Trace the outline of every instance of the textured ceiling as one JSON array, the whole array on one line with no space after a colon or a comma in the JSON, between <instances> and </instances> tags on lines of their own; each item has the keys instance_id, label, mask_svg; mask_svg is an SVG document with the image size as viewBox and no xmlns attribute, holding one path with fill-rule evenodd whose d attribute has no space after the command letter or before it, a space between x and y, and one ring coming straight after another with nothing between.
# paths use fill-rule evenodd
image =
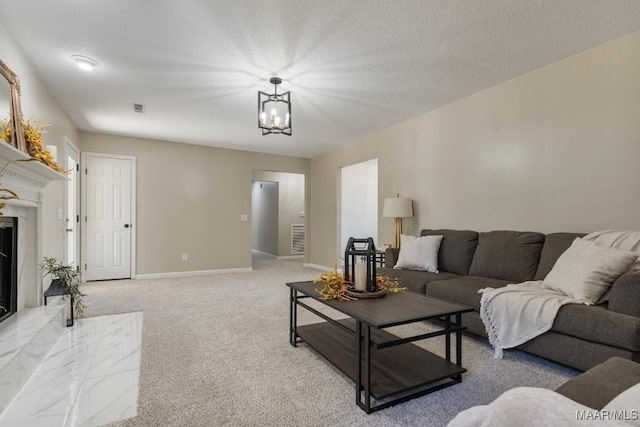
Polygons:
<instances>
[{"instance_id":1,"label":"textured ceiling","mask_svg":"<svg viewBox=\"0 0 640 427\"><path fill-rule=\"evenodd\" d=\"M596 45L640 29L640 0L356 0L252 0L59 0L0 0L0 19L76 125L83 130L297 156L311 157ZM273 91L268 79L275 74L284 80L279 89L292 91L293 136L274 135L262 136L257 126L257 90ZM101 65L89 73L80 71L69 57L75 54L93 57ZM147 104L144 116L132 111L132 103Z\"/></svg>"}]
</instances>

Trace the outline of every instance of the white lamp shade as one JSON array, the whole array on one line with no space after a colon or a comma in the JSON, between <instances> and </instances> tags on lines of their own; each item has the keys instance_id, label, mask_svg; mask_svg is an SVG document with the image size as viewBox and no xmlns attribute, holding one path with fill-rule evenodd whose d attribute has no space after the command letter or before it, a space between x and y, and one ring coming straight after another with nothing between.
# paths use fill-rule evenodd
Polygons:
<instances>
[{"instance_id":1,"label":"white lamp shade","mask_svg":"<svg viewBox=\"0 0 640 427\"><path fill-rule=\"evenodd\" d=\"M412 199L408 198L387 198L384 200L383 213L383 217L398 218L406 218L413 217Z\"/></svg>"}]
</instances>

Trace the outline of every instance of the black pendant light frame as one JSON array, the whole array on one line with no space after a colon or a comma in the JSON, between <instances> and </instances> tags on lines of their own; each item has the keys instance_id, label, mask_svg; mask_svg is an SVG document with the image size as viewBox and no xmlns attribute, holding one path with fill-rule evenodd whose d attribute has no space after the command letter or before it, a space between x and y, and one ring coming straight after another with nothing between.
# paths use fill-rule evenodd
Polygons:
<instances>
[{"instance_id":1,"label":"black pendant light frame","mask_svg":"<svg viewBox=\"0 0 640 427\"><path fill-rule=\"evenodd\" d=\"M260 91L258 93L258 123L259 127L262 131L262 135L275 134L281 134L291 136L292 132L292 124L291 107L290 92L286 92L281 94L277 94L277 85L281 84L282 80L277 77L272 77L269 82L274 85L274 93L270 94ZM274 120L276 116L267 113L267 107L272 104L277 111L277 103L285 104L287 115L284 124L276 124Z\"/></svg>"}]
</instances>

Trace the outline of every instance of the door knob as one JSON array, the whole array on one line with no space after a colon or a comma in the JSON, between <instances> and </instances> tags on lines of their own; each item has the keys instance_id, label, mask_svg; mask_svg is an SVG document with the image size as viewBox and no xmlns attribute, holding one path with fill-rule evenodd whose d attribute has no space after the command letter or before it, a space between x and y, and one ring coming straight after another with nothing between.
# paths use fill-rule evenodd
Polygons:
<instances>
[{"instance_id":1,"label":"door knob","mask_svg":"<svg viewBox=\"0 0 640 427\"><path fill-rule=\"evenodd\" d=\"M71 232L74 230L72 228L68 228L67 227L66 232Z\"/></svg>"},{"instance_id":2,"label":"door knob","mask_svg":"<svg viewBox=\"0 0 640 427\"><path fill-rule=\"evenodd\" d=\"M124 226L125 228L129 228L130 226L130 224L125 224Z\"/></svg>"}]
</instances>

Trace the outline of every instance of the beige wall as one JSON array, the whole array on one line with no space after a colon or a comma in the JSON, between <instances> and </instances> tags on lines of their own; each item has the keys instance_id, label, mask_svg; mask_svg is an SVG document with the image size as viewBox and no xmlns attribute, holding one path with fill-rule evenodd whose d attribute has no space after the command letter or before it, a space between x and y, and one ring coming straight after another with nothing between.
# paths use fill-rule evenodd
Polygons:
<instances>
[{"instance_id":1,"label":"beige wall","mask_svg":"<svg viewBox=\"0 0 640 427\"><path fill-rule=\"evenodd\" d=\"M305 211L305 179L304 175L300 174L265 171L254 171L252 179L256 180L269 181L278 183L279 206L278 207L278 256L291 256L291 226L294 224L306 224L305 217L300 217L300 213Z\"/></svg>"},{"instance_id":2,"label":"beige wall","mask_svg":"<svg viewBox=\"0 0 640 427\"><path fill-rule=\"evenodd\" d=\"M35 70L1 24L0 27L0 59L19 76L21 87L22 110L25 119L33 118L38 122L49 121L52 125L46 128L43 138L45 145L54 145L58 147L58 158L63 159L65 155L65 139L77 144L78 131L69 118L40 79ZM64 260L64 221L58 218L58 209L64 209L64 182L50 182L43 192L43 199L42 210L44 227L43 234L43 256L52 256ZM70 73L77 71L70 68Z\"/></svg>"},{"instance_id":3,"label":"beige wall","mask_svg":"<svg viewBox=\"0 0 640 427\"><path fill-rule=\"evenodd\" d=\"M251 186L253 170L272 170L308 174L310 160L299 158L264 154L136 138L85 132L80 132L81 151L136 156L137 162L137 274L151 274L190 271L214 270L251 267L251 221L240 222L240 214L251 214ZM188 253L188 262L181 262L182 253Z\"/></svg>"},{"instance_id":4,"label":"beige wall","mask_svg":"<svg viewBox=\"0 0 640 427\"><path fill-rule=\"evenodd\" d=\"M640 31L573 56L415 118L313 159L311 163L311 245L309 262L332 267L335 261L337 232L338 168L377 157L379 161L379 215L384 198L400 194L414 199L415 217L404 222L405 232L416 234L421 228L443 227L483 231L495 229L531 230L544 232L565 231L587 232L608 228L640 229L640 97ZM379 218L379 241L392 241L392 219Z\"/></svg>"}]
</instances>

